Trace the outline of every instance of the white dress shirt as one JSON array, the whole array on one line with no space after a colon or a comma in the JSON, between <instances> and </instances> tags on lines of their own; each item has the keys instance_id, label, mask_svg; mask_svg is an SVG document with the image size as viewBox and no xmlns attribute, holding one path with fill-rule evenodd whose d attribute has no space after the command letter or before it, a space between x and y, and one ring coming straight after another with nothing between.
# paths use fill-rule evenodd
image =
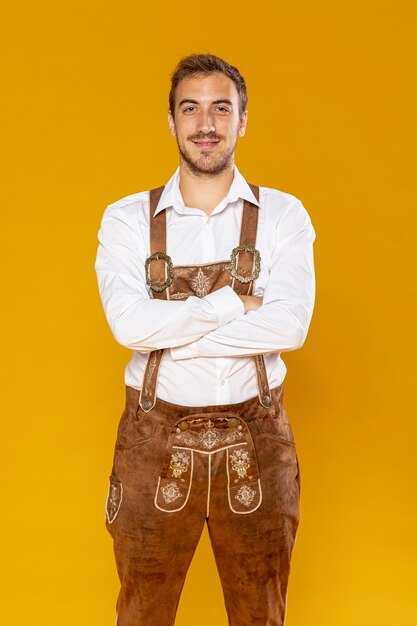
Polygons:
<instances>
[{"instance_id":1,"label":"white dress shirt","mask_svg":"<svg viewBox=\"0 0 417 626\"><path fill-rule=\"evenodd\" d=\"M277 387L284 379L287 370L279 353L300 348L305 340L313 311L315 291L313 244L315 233L309 215L299 199L292 195L272 188L260 187L260 199L258 203L245 179L235 164L233 181L225 198L217 205L209 216L201 209L185 206L179 186L179 166L167 183L154 214L166 208L167 216L167 254L171 256L173 265L189 265L229 260L232 249L239 245L243 198L257 204L259 213L256 247L261 255L261 272L255 283L254 295L263 296L263 303L257 310L244 313L244 304L230 286L225 286L201 298L194 295L183 301L153 299L145 278L145 261L150 251L148 190L130 195L108 206L104 213L98 235L99 243L95 265L101 299L107 319L115 339L134 352L125 370L125 384L137 389L141 388L149 351L165 347L158 376L157 397L172 403L190 406L216 405L241 402L258 394L253 354L263 353L270 387Z\"/></svg>"}]
</instances>

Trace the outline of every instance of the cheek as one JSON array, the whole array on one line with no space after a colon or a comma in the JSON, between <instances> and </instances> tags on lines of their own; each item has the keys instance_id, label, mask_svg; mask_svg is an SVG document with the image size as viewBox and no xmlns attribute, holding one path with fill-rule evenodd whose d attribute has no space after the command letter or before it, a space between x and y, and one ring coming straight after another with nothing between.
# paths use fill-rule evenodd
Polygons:
<instances>
[{"instance_id":1,"label":"cheek","mask_svg":"<svg viewBox=\"0 0 417 626\"><path fill-rule=\"evenodd\" d=\"M186 120L188 121L184 121L179 125L177 125L177 134L183 141L187 141L189 137L195 135L198 130L195 125L191 120Z\"/></svg>"},{"instance_id":2,"label":"cheek","mask_svg":"<svg viewBox=\"0 0 417 626\"><path fill-rule=\"evenodd\" d=\"M227 132L230 136L234 137L238 134L239 128L239 120L235 118L231 119L230 118L226 120L224 120L224 124L225 130L227 127Z\"/></svg>"},{"instance_id":3,"label":"cheek","mask_svg":"<svg viewBox=\"0 0 417 626\"><path fill-rule=\"evenodd\" d=\"M239 129L235 126L231 127L233 126L228 125L223 134L228 137L227 138L228 143L234 143L236 139L239 135ZM220 130L219 128L219 132L221 132Z\"/></svg>"}]
</instances>

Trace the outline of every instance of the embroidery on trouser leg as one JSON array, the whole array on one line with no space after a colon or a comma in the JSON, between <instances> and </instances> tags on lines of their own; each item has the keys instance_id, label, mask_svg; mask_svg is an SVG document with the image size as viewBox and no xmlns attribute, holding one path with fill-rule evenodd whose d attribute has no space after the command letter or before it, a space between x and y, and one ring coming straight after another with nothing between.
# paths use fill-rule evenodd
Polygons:
<instances>
[{"instance_id":1,"label":"embroidery on trouser leg","mask_svg":"<svg viewBox=\"0 0 417 626\"><path fill-rule=\"evenodd\" d=\"M186 504L188 500L192 484L194 463L193 450L178 449L170 454L170 459L167 470L159 476L155 494L154 503L157 508L165 512L175 512L181 510Z\"/></svg>"},{"instance_id":2,"label":"embroidery on trouser leg","mask_svg":"<svg viewBox=\"0 0 417 626\"><path fill-rule=\"evenodd\" d=\"M173 482L168 484L161 488L162 493L164 499L166 503L170 503L177 499L181 497L182 495L176 483Z\"/></svg>"},{"instance_id":3,"label":"embroidery on trouser leg","mask_svg":"<svg viewBox=\"0 0 417 626\"><path fill-rule=\"evenodd\" d=\"M238 445L234 448L231 446L227 448L226 454L227 488L230 509L235 513L241 514L250 513L256 510L260 505L262 501L262 493L259 472L255 450L252 438L248 430L246 443Z\"/></svg>"},{"instance_id":4,"label":"embroidery on trouser leg","mask_svg":"<svg viewBox=\"0 0 417 626\"><path fill-rule=\"evenodd\" d=\"M123 494L123 486L121 482L117 480L111 475L105 507L106 517L109 524L113 523L119 511L122 502Z\"/></svg>"},{"instance_id":5,"label":"embroidery on trouser leg","mask_svg":"<svg viewBox=\"0 0 417 626\"><path fill-rule=\"evenodd\" d=\"M239 502L247 507L249 507L252 502L255 495L256 495L256 491L252 489L248 486L246 485L242 485L239 489L235 497Z\"/></svg>"},{"instance_id":6,"label":"embroidery on trouser leg","mask_svg":"<svg viewBox=\"0 0 417 626\"><path fill-rule=\"evenodd\" d=\"M172 469L172 475L176 478L181 477L182 474L188 471L188 467L190 462L190 456L185 452L179 452L172 454L171 457L170 469ZM183 478L180 479L184 482Z\"/></svg>"},{"instance_id":7,"label":"embroidery on trouser leg","mask_svg":"<svg viewBox=\"0 0 417 626\"><path fill-rule=\"evenodd\" d=\"M239 481L239 479L247 477L247 471L250 467L249 459L249 455L247 451L242 449L238 449L233 452L230 457L232 469L237 472L238 478L233 479L235 483ZM253 475L248 478L253 479Z\"/></svg>"}]
</instances>

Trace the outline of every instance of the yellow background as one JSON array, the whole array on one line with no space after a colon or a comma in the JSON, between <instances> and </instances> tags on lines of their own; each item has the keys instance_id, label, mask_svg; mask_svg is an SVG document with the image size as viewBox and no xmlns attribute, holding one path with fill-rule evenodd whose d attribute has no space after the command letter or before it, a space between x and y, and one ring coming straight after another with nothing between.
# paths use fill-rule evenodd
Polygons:
<instances>
[{"instance_id":1,"label":"yellow background","mask_svg":"<svg viewBox=\"0 0 417 626\"><path fill-rule=\"evenodd\" d=\"M317 302L308 340L302 350L287 355L286 406L296 437L301 468L301 523L294 550L288 597L287 626L410 626L417 623L416 593L416 331L416 211L415 148L416 116L414 2L339 2L169 3L97 0L64 2L10 2L3 13L2 92L3 147L1 208L2 300L1 565L2 622L8 625L113 626L118 585L110 537L104 528L104 507L116 428L124 403L123 371L130 353L114 341L101 310L94 269L99 224L106 205L126 195L165 183L177 166L177 149L166 122L169 74L180 57L195 51L214 53L237 65L248 82L249 128L236 153L238 167L250 182L280 189L301 198L316 228ZM205 533L188 574L175 626L226 626L227 618L208 539Z\"/></svg>"}]
</instances>

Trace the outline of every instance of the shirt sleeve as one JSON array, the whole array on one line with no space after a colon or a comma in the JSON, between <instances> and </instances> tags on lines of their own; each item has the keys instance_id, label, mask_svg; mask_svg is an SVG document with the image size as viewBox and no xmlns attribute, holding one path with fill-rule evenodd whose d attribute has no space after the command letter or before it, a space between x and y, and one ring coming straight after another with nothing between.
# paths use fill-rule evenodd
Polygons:
<instances>
[{"instance_id":1,"label":"shirt sleeve","mask_svg":"<svg viewBox=\"0 0 417 626\"><path fill-rule=\"evenodd\" d=\"M106 317L115 339L123 346L143 353L162 348L169 348L195 341L205 334L221 326L242 315L244 308L243 302L230 286L226 286L201 298L193 295L184 301L168 301L151 298L145 275L146 245L136 220L117 205L110 205L104 213L98 235L99 242L95 264L100 296Z\"/></svg>"},{"instance_id":2,"label":"shirt sleeve","mask_svg":"<svg viewBox=\"0 0 417 626\"><path fill-rule=\"evenodd\" d=\"M313 243L315 239L315 232L309 216L301 202L297 199L297 205L283 216L277 226L276 246L272 255L269 277L264 292L262 305L255 311L250 311L221 327L208 333L198 340L170 350L172 359L177 360L198 357L238 357L294 350L302 346L306 338L314 307L315 289L315 282L313 252Z\"/></svg>"}]
</instances>

